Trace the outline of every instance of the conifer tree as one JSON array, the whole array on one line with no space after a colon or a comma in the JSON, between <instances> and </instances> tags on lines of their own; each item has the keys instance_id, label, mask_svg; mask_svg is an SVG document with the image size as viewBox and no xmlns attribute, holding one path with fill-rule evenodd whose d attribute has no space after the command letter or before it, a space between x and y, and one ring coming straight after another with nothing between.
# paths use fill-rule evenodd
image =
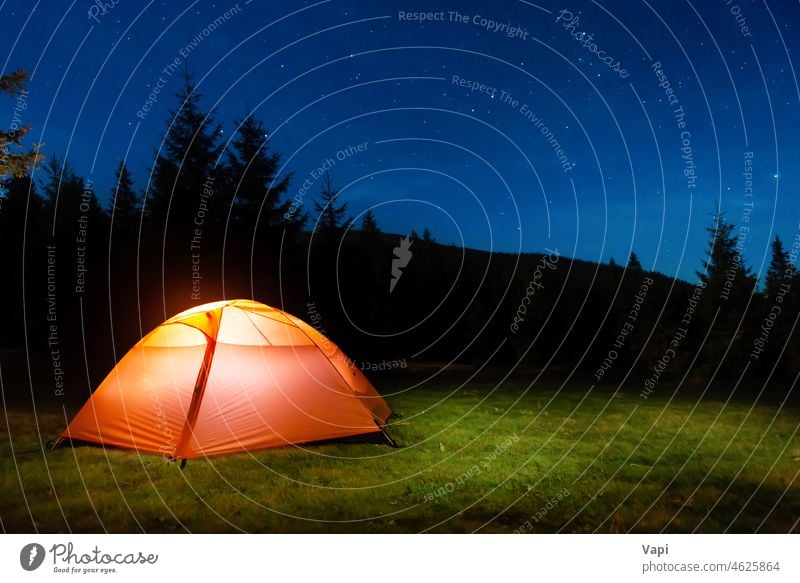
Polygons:
<instances>
[{"instance_id":1,"label":"conifer tree","mask_svg":"<svg viewBox=\"0 0 800 583\"><path fill-rule=\"evenodd\" d=\"M324 237L339 237L349 226L353 219L347 217L347 202L337 204L337 198L339 194L339 190L334 187L330 174L326 172L324 178L319 201L314 201L315 210L319 216L317 227L320 233Z\"/></svg>"},{"instance_id":2,"label":"conifer tree","mask_svg":"<svg viewBox=\"0 0 800 583\"><path fill-rule=\"evenodd\" d=\"M711 236L708 246L707 256L703 263L704 270L696 272L700 281L706 284L705 295L714 302L723 301L734 309L742 307L754 290L755 279L750 268L745 264L740 252L740 242L739 237L735 232L735 224L726 222L723 213L719 212L715 214L713 226L706 229Z\"/></svg>"},{"instance_id":3,"label":"conifer tree","mask_svg":"<svg viewBox=\"0 0 800 583\"><path fill-rule=\"evenodd\" d=\"M151 186L144 203L148 217L159 231L166 225L168 220L186 228L190 228L197 210L200 194L205 191L204 184L217 184L216 178L219 171L217 165L222 149L219 139L221 128L213 120L210 112L205 112L200 105L201 98L187 69L183 76L183 85L176 94L179 106L170 112L169 124L164 136L163 144L156 157ZM218 210L224 206L213 193L206 202L218 211L206 213L206 227L213 221L221 223L223 218Z\"/></svg>"},{"instance_id":4,"label":"conifer tree","mask_svg":"<svg viewBox=\"0 0 800 583\"><path fill-rule=\"evenodd\" d=\"M237 121L237 136L232 142L232 149L227 155L230 186L233 190L232 211L232 220L235 225L253 226L253 221L258 220L259 224L272 228L282 225L289 209L286 201L281 201L281 197L287 192L291 176L287 174L280 179L277 178L280 165L280 153L268 151L268 133L260 120L248 115L244 120Z\"/></svg>"},{"instance_id":5,"label":"conifer tree","mask_svg":"<svg viewBox=\"0 0 800 583\"><path fill-rule=\"evenodd\" d=\"M764 296L766 300L762 316L762 322L770 322L768 335L764 335L764 328L754 330L754 334L763 344L759 345L760 352L758 360L762 370L771 374L795 376L800 352L791 338L793 325L800 309L800 291L797 287L800 283L789 255L777 234L771 245L772 256L765 280Z\"/></svg>"},{"instance_id":6,"label":"conifer tree","mask_svg":"<svg viewBox=\"0 0 800 583\"><path fill-rule=\"evenodd\" d=\"M24 69L20 69L7 75L0 76L0 93L4 93L11 97L16 98L17 104L13 109L11 126L8 131L0 131L0 177L23 177L28 175L32 169L36 169L45 157L37 152L41 145L32 146L28 151L22 151L22 140L30 130L30 125L20 125L18 118L27 107L25 85L27 74Z\"/></svg>"},{"instance_id":7,"label":"conifer tree","mask_svg":"<svg viewBox=\"0 0 800 583\"><path fill-rule=\"evenodd\" d=\"M375 234L380 232L375 216L372 209L368 209L364 214L361 224L361 230L365 233Z\"/></svg>"},{"instance_id":8,"label":"conifer tree","mask_svg":"<svg viewBox=\"0 0 800 583\"><path fill-rule=\"evenodd\" d=\"M716 371L718 375L735 375L737 368L744 364L749 348L742 339L751 337L751 329L758 317L759 309L750 303L757 303L760 298L755 293L756 279L742 257L742 243L732 223L727 223L722 212L716 212L712 226L706 229L710 237L706 259L702 262L705 270L696 272L701 283L706 284L692 325L693 341L684 344L688 354L693 343L696 348L700 348L700 342L705 337L701 356L697 359L696 380L706 379Z\"/></svg>"},{"instance_id":9,"label":"conifer tree","mask_svg":"<svg viewBox=\"0 0 800 583\"><path fill-rule=\"evenodd\" d=\"M765 279L765 293L769 302L774 302L781 284L791 280L794 271L790 269L790 261L788 252L785 249L779 236L777 234L771 245L772 253L772 258ZM784 279L788 276L788 279Z\"/></svg>"},{"instance_id":10,"label":"conifer tree","mask_svg":"<svg viewBox=\"0 0 800 583\"><path fill-rule=\"evenodd\" d=\"M635 252L631 252L629 258L627 266L628 270L638 271L642 271L642 266L638 257Z\"/></svg>"},{"instance_id":11,"label":"conifer tree","mask_svg":"<svg viewBox=\"0 0 800 583\"><path fill-rule=\"evenodd\" d=\"M113 218L113 225L115 229L128 231L134 229L138 222L141 208L140 204L141 202L138 196L133 189L133 182L131 174L124 161L120 161L115 174L115 180L112 189L108 212Z\"/></svg>"},{"instance_id":12,"label":"conifer tree","mask_svg":"<svg viewBox=\"0 0 800 583\"><path fill-rule=\"evenodd\" d=\"M222 232L227 215L224 168L221 163L223 146L220 142L221 128L201 105L201 97L187 69L183 73L183 84L176 94L178 105L171 112L160 148L156 155L150 184L143 202L146 221L142 266L143 287L153 290L164 289L168 298L174 298L176 308L186 303L186 299L197 302L220 297Z\"/></svg>"},{"instance_id":13,"label":"conifer tree","mask_svg":"<svg viewBox=\"0 0 800 583\"><path fill-rule=\"evenodd\" d=\"M44 197L44 207L48 216L48 230L58 239L70 247L74 247L76 231L80 223L86 222L88 226L87 231L92 238L98 237L104 226L102 223L105 217L103 210L96 196L92 183L78 176L66 161L61 162L54 154L45 166L45 178L42 185Z\"/></svg>"}]
</instances>

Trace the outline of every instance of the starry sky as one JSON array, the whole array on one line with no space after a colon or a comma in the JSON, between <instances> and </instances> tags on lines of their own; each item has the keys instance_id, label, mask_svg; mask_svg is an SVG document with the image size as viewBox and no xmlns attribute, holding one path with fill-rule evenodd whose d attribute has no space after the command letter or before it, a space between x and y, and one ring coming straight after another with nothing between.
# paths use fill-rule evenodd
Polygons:
<instances>
[{"instance_id":1,"label":"starry sky","mask_svg":"<svg viewBox=\"0 0 800 583\"><path fill-rule=\"evenodd\" d=\"M522 0L441 2L328 0L318 1L88 1L0 0L5 31L0 40L4 73L22 67L32 74L22 118L45 153L66 157L79 174L93 180L102 201L107 203L116 164L125 158L139 189L144 189L181 82L171 63L190 66L204 105L222 125L220 139L226 142L235 136L235 120L251 114L263 119L270 133L270 147L282 153L283 172L294 175L289 195L307 204L319 191L318 168L329 169L354 217L372 208L383 231L404 233L428 227L440 243L513 253L550 249L585 260L623 262L633 249L646 268L693 281L704 256L713 212L719 206L742 235L744 259L760 274L769 263L769 242L777 233L786 241L794 240L800 219L797 132L800 120L800 93L795 65L800 34L800 7L797 2L647 0L532 2ZM15 100L5 98L1 104L8 123L14 114ZM149 110L143 110L151 91L160 90Z\"/></svg>"}]
</instances>

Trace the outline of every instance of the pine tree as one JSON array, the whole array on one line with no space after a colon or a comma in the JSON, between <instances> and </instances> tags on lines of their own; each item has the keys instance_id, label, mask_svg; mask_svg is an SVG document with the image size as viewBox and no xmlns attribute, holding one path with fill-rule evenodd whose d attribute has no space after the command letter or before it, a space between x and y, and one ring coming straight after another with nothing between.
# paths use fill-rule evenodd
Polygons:
<instances>
[{"instance_id":1,"label":"pine tree","mask_svg":"<svg viewBox=\"0 0 800 583\"><path fill-rule=\"evenodd\" d=\"M719 212L715 214L713 226L706 229L711 236L708 247L707 256L703 263L704 271L696 273L701 282L706 284L704 295L715 300L722 300L729 304L734 304L738 307L747 300L754 288L755 279L750 268L744 262L739 250L740 244L739 238L735 231L735 224L725 222L723 213Z\"/></svg>"},{"instance_id":2,"label":"pine tree","mask_svg":"<svg viewBox=\"0 0 800 583\"><path fill-rule=\"evenodd\" d=\"M92 182L77 175L65 159L62 163L53 155L46 165L43 186L47 236L52 238L60 253L69 258L58 265L57 269L60 273L59 283L73 289L79 288L84 292L89 289L99 290L106 281L103 271L107 257L108 228L107 217L97 198Z\"/></svg>"},{"instance_id":3,"label":"pine tree","mask_svg":"<svg viewBox=\"0 0 800 583\"><path fill-rule=\"evenodd\" d=\"M347 217L347 203L338 204L339 191L333 184L331 177L327 172L323 178L319 200L314 200L314 207L317 214L317 220L313 227L312 240L310 252L310 278L307 289L318 301L320 308L326 315L326 324L329 330L344 330L347 326L347 317L341 309L340 297L352 297L352 287L356 284L353 275L358 273L353 248L358 237L343 237L353 220Z\"/></svg>"},{"instance_id":4,"label":"pine tree","mask_svg":"<svg viewBox=\"0 0 800 583\"><path fill-rule=\"evenodd\" d=\"M142 264L149 269L144 270L142 286L149 288L166 288L175 302L174 309L185 304L185 297L198 302L220 297L222 279L220 255L223 248L222 239L227 210L224 167L220 164L223 146L219 142L221 127L213 121L212 114L201 109L201 98L187 69L183 76L183 85L176 94L179 106L171 111L161 148L156 156L150 186L143 202L146 221Z\"/></svg>"},{"instance_id":5,"label":"pine tree","mask_svg":"<svg viewBox=\"0 0 800 583\"><path fill-rule=\"evenodd\" d=\"M378 226L377 221L373 212L372 209L368 209L365 213L362 220L361 225L361 230L365 233L376 234L381 232Z\"/></svg>"},{"instance_id":6,"label":"pine tree","mask_svg":"<svg viewBox=\"0 0 800 583\"><path fill-rule=\"evenodd\" d=\"M706 258L703 262L704 271L696 272L699 279L705 286L692 328L694 339L685 343L687 355L693 344L698 349L703 336L707 336L700 356L697 360L696 380L703 381L716 371L721 375L733 375L745 361L750 349L742 339L751 338L751 332L760 310L749 306L754 297L756 281L750 268L745 264L741 254L741 244L734 225L725 221L723 213L716 212L712 226L706 229L711 236Z\"/></svg>"},{"instance_id":7,"label":"pine tree","mask_svg":"<svg viewBox=\"0 0 800 583\"><path fill-rule=\"evenodd\" d=\"M274 281L282 280L281 290L284 294L288 286L297 285L293 278L296 274L290 269L281 271L281 265L293 265L302 260L302 250L299 244L300 235L307 218L295 202L285 197L291 180L291 173L280 177L281 154L269 150L269 134L261 120L250 115L236 122L236 132L226 156L226 165L223 176L223 200L230 201L230 219L225 228L225 271L224 275L226 294L238 289L240 294L255 295L269 301L280 302ZM258 262L251 262L251 257L258 257Z\"/></svg>"},{"instance_id":8,"label":"pine tree","mask_svg":"<svg viewBox=\"0 0 800 583\"><path fill-rule=\"evenodd\" d=\"M45 178L42 185L42 191L44 195L44 206L48 216L49 228L57 238L62 239L67 246L75 246L75 234L80 217L85 215L89 221L89 228L93 231L99 227L99 221L104 214L90 183L84 180L76 174L67 161L60 161L54 154L45 165ZM91 235L97 236L95 232Z\"/></svg>"},{"instance_id":9,"label":"pine tree","mask_svg":"<svg viewBox=\"0 0 800 583\"><path fill-rule=\"evenodd\" d=\"M109 243L104 261L107 265L108 273L106 293L111 309L111 313L119 313L138 301L137 272L140 265L149 265L149 257L142 261L140 244L141 240L141 197L135 192L130 171L124 161L120 161L116 169L114 183L111 188L107 212L110 218ZM117 346L129 346L140 337L138 326L132 321L123 318L115 321L113 332Z\"/></svg>"},{"instance_id":10,"label":"pine tree","mask_svg":"<svg viewBox=\"0 0 800 583\"><path fill-rule=\"evenodd\" d=\"M30 126L25 125L19 126L16 119L19 111L27 108L25 86L27 74L23 68L11 73L0 77L0 93L4 93L17 99L17 105L14 109L14 115L12 119L12 127L7 131L0 131L0 150L2 154L0 158L0 177L23 177L28 175L32 169L37 169L44 156L38 153L41 144L33 146L27 151L12 150L22 148L22 140L30 130Z\"/></svg>"},{"instance_id":11,"label":"pine tree","mask_svg":"<svg viewBox=\"0 0 800 583\"><path fill-rule=\"evenodd\" d=\"M319 201L314 201L315 209L319 216L317 227L321 235L326 236L340 236L349 226L352 220L346 216L347 212L347 201L337 206L336 201L340 191L334 187L330 174L326 172L323 183Z\"/></svg>"},{"instance_id":12,"label":"pine tree","mask_svg":"<svg viewBox=\"0 0 800 583\"><path fill-rule=\"evenodd\" d=\"M51 215L50 222L52 223L52 215L55 213L59 198L62 182L68 182L71 172L69 168L64 164L60 163L56 155L52 155L46 163L44 167L44 178L41 183L41 188L44 200L44 208L47 213Z\"/></svg>"},{"instance_id":13,"label":"pine tree","mask_svg":"<svg viewBox=\"0 0 800 583\"><path fill-rule=\"evenodd\" d=\"M0 78L0 92L12 95L19 95L24 91L25 83L27 79L27 72L23 69L19 69Z\"/></svg>"},{"instance_id":14,"label":"pine tree","mask_svg":"<svg viewBox=\"0 0 800 583\"><path fill-rule=\"evenodd\" d=\"M235 225L246 225L250 233L256 219L259 224L274 228L283 224L285 215L289 209L285 201L279 200L287 192L291 176L287 174L278 181L277 175L280 167L280 153L268 151L268 133L260 120L249 116L242 120L237 120L237 137L232 141L233 151L228 152L228 178L233 192L232 211L232 220Z\"/></svg>"},{"instance_id":15,"label":"pine tree","mask_svg":"<svg viewBox=\"0 0 800 583\"><path fill-rule=\"evenodd\" d=\"M787 275L791 278L793 274L790 270L790 261L788 252L785 249L779 236L777 234L771 245L772 253L772 257L765 279L765 293L769 302L774 302L778 294L778 289L784 282Z\"/></svg>"},{"instance_id":16,"label":"pine tree","mask_svg":"<svg viewBox=\"0 0 800 583\"><path fill-rule=\"evenodd\" d=\"M785 374L791 377L796 374L798 360L800 353L791 340L791 331L799 309L798 298L797 279L788 252L784 247L780 237L776 235L771 245L772 257L765 278L764 296L766 300L762 315L762 322L770 322L770 333L766 337L762 335L763 329L754 331L755 336L764 342L759 347L758 364L763 372L779 376Z\"/></svg>"},{"instance_id":17,"label":"pine tree","mask_svg":"<svg viewBox=\"0 0 800 583\"><path fill-rule=\"evenodd\" d=\"M141 199L134 190L132 176L124 161L120 161L115 174L115 181L111 190L107 213L111 221L110 237L108 253L109 267L113 269L113 276L116 283L116 294L123 293L127 294L131 290L139 240L141 233Z\"/></svg>"},{"instance_id":18,"label":"pine tree","mask_svg":"<svg viewBox=\"0 0 800 583\"><path fill-rule=\"evenodd\" d=\"M131 174L124 161L121 161L115 173L115 182L112 189L108 212L113 217L113 226L115 229L128 231L134 229L138 223L140 210L141 210L140 199L133 189L133 182Z\"/></svg>"},{"instance_id":19,"label":"pine tree","mask_svg":"<svg viewBox=\"0 0 800 583\"><path fill-rule=\"evenodd\" d=\"M219 142L221 128L212 120L211 113L203 111L200 105L201 96L197 90L187 68L183 76L183 87L175 94L180 106L170 112L170 122L164 137L162 149L158 152L153 170L152 184L144 203L147 215L160 232L166 224L169 212L178 224L190 228L198 206L200 192L204 192L204 184L214 182L218 171L216 164L220 157L222 146ZM222 222L223 218L219 209L223 206L218 196L212 195L208 203L219 211L205 214L209 221Z\"/></svg>"},{"instance_id":20,"label":"pine tree","mask_svg":"<svg viewBox=\"0 0 800 583\"><path fill-rule=\"evenodd\" d=\"M642 271L642 266L638 257L635 252L631 252L629 258L627 266L627 270L638 271Z\"/></svg>"}]
</instances>

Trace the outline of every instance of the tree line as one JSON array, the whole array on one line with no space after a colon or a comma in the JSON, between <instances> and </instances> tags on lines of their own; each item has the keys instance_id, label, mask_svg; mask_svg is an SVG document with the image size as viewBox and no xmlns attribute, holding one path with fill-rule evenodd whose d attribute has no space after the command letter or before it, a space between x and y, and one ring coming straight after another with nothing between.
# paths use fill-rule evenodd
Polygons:
<instances>
[{"instance_id":1,"label":"tree line","mask_svg":"<svg viewBox=\"0 0 800 583\"><path fill-rule=\"evenodd\" d=\"M359 363L433 361L578 370L599 383L613 382L633 373L649 395L670 377L694 383L714 378L729 380L745 373L760 379L789 377L800 370L800 350L793 341L800 305L800 277L795 270L798 240L787 247L776 235L763 287L742 259L736 227L718 211L709 223L709 246L695 285L645 270L634 253L624 265L591 263L560 256L557 251L520 255L483 252L439 244L426 227L405 237L382 232L371 210L356 225L330 174L323 178L318 196L300 206L288 194L293 175L281 172L281 155L270 148L266 123L250 115L235 121L236 135L226 147L213 112L204 111L199 94L187 72L145 184L136 184L124 160L118 163L111 193L98 193L93 181L79 175L66 160L21 149L22 131L3 135L3 174L7 176L0 214L2 256L4 324L0 330L0 351L33 355L26 368L51 385L56 355L67 381L90 390L138 339L170 315L194 305L225 298L248 297L281 308L314 323ZM0 83L0 90L15 96L24 90L24 74Z\"/></svg>"}]
</instances>

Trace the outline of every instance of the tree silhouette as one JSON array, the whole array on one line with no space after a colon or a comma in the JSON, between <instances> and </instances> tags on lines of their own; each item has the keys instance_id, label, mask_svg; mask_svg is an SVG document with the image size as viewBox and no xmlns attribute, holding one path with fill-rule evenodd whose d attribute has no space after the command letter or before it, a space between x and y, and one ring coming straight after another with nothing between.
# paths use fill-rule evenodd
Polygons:
<instances>
[{"instance_id":1,"label":"tree silhouette","mask_svg":"<svg viewBox=\"0 0 800 583\"><path fill-rule=\"evenodd\" d=\"M28 175L32 169L38 168L40 161L44 159L43 155L38 153L39 145L33 146L27 151L20 151L23 139L30 130L30 126L19 126L14 118L11 128L7 131L0 131L0 150L4 153L0 158L0 177L23 177ZM27 75L25 69L20 69L7 75L0 76L0 92L17 98L19 108L23 103L25 109L28 105L23 101L26 97L25 86ZM17 110L15 107L15 118Z\"/></svg>"},{"instance_id":2,"label":"tree silhouette","mask_svg":"<svg viewBox=\"0 0 800 583\"><path fill-rule=\"evenodd\" d=\"M224 200L231 200L230 217L225 236L225 293L248 294L255 292L269 302L281 301L273 283L280 278L285 284L292 274L278 274L281 254L292 264L298 255L295 242L308 216L297 208L292 209L292 201L283 199L290 185L291 175L278 176L281 165L281 154L269 150L269 134L261 120L249 115L242 120L238 120L236 135L226 156L227 163L224 173Z\"/></svg>"},{"instance_id":3,"label":"tree silhouette","mask_svg":"<svg viewBox=\"0 0 800 583\"><path fill-rule=\"evenodd\" d=\"M759 310L747 310L751 300L759 301L754 295L756 279L741 256L741 242L735 231L735 225L726 221L722 212L717 212L714 216L713 225L706 229L711 237L708 245L707 256L703 263L704 270L696 272L699 279L705 286L697 314L697 322L694 326L695 333L708 331L708 336L697 366L698 380L702 380L716 371L722 375L732 375L745 361L745 344L741 339L750 337L749 330L755 322Z\"/></svg>"},{"instance_id":4,"label":"tree silhouette","mask_svg":"<svg viewBox=\"0 0 800 583\"><path fill-rule=\"evenodd\" d=\"M268 133L261 121L249 115L246 119L235 122L238 126L236 138L232 142L232 149L227 155L230 186L234 193L232 204L232 220L235 225L246 226L251 232L255 220L270 229L282 225L282 218L289 208L280 199L287 191L291 177L289 173L280 179L277 178L281 158L279 152L268 152Z\"/></svg>"},{"instance_id":5,"label":"tree silhouette","mask_svg":"<svg viewBox=\"0 0 800 583\"><path fill-rule=\"evenodd\" d=\"M221 274L222 227L226 216L226 196L223 169L218 167L223 145L219 144L220 127L200 105L200 98L187 68L183 76L183 85L176 94L179 104L177 109L171 111L161 150L157 153L150 188L143 202L150 229L146 252L149 259L143 263L147 288L151 290L161 290L170 303L165 310L172 311L186 305L187 301L200 302L218 298L220 294ZM154 301L151 309L164 312L165 308ZM147 297L163 295L158 292Z\"/></svg>"},{"instance_id":6,"label":"tree silhouette","mask_svg":"<svg viewBox=\"0 0 800 583\"><path fill-rule=\"evenodd\" d=\"M324 177L319 201L314 201L315 210L319 216L317 227L323 237L334 237L338 238L348 227L353 219L347 218L347 201L337 205L336 200L339 194L339 190L334 187L330 174L327 171Z\"/></svg>"},{"instance_id":7,"label":"tree silhouette","mask_svg":"<svg viewBox=\"0 0 800 583\"><path fill-rule=\"evenodd\" d=\"M218 139L221 129L212 119L210 113L203 111L200 105L201 96L196 89L190 74L186 68L183 75L183 85L177 92L178 108L169 112L170 123L165 133L162 149L157 153L151 186L145 201L145 206L148 216L158 230L165 228L170 213L179 224L191 226L196 209L199 192L203 192L203 183L216 175L216 164L222 149ZM210 213L211 217L220 220L218 214Z\"/></svg>"},{"instance_id":8,"label":"tree silhouette","mask_svg":"<svg viewBox=\"0 0 800 583\"><path fill-rule=\"evenodd\" d=\"M779 236L777 234L771 244L772 255L770 264L765 277L765 293L767 298L770 302L774 302L778 294L779 289L782 284L788 281L784 278L788 278L790 282L793 275L794 269L790 269L790 261L789 254L785 249Z\"/></svg>"},{"instance_id":9,"label":"tree silhouette","mask_svg":"<svg viewBox=\"0 0 800 583\"><path fill-rule=\"evenodd\" d=\"M61 162L54 154L45 165L45 178L42 185L45 209L49 216L51 231L57 240L66 247L74 248L76 244L76 232L82 217L86 217L90 226L90 237L97 238L100 233L98 229L105 218L105 214L95 195L92 184L77 175L67 161ZM92 243L92 247L97 248L96 244Z\"/></svg>"},{"instance_id":10,"label":"tree silhouette","mask_svg":"<svg viewBox=\"0 0 800 583\"><path fill-rule=\"evenodd\" d=\"M746 298L752 292L754 279L751 269L744 264L739 249L739 238L735 231L735 225L725 221L723 212L717 212L714 217L713 225L705 230L712 236L708 246L707 256L703 263L704 271L696 271L698 278L706 284L709 295L725 300L733 299L734 303L741 302L742 297Z\"/></svg>"},{"instance_id":11,"label":"tree silhouette","mask_svg":"<svg viewBox=\"0 0 800 583\"><path fill-rule=\"evenodd\" d=\"M380 232L377 221L372 210L373 209L368 209L365 213L362 219L361 226L361 231L366 233L370 233L375 234Z\"/></svg>"},{"instance_id":12,"label":"tree silhouette","mask_svg":"<svg viewBox=\"0 0 800 583\"><path fill-rule=\"evenodd\" d=\"M800 351L791 340L792 333L791 329L800 309L800 291L797 287L799 283L794 265L779 236L776 236L771 244L772 256L765 278L764 294L766 301L761 316L766 328L756 329L755 336L758 341L756 355L762 372L773 374L793 376L796 372ZM763 330L769 330L769 335L765 334Z\"/></svg>"},{"instance_id":13,"label":"tree silhouette","mask_svg":"<svg viewBox=\"0 0 800 583\"><path fill-rule=\"evenodd\" d=\"M108 212L113 218L113 226L117 229L124 231L128 231L134 228L139 220L141 208L141 202L140 198L133 189L133 180L131 174L124 161L121 161L115 173L115 181L112 189Z\"/></svg>"},{"instance_id":14,"label":"tree silhouette","mask_svg":"<svg viewBox=\"0 0 800 583\"><path fill-rule=\"evenodd\" d=\"M110 238L107 252L108 280L109 291L108 298L113 314L125 313L129 306L136 304L138 291L136 277L139 258L139 245L141 230L141 198L134 190L132 176L124 161L120 161L115 172L114 184L111 189L108 210L110 218ZM138 328L118 319L114 327L115 345L123 347L130 346L138 340Z\"/></svg>"},{"instance_id":15,"label":"tree silhouette","mask_svg":"<svg viewBox=\"0 0 800 583\"><path fill-rule=\"evenodd\" d=\"M642 271L642 266L638 257L635 252L631 252L629 258L627 266L628 270L638 271Z\"/></svg>"}]
</instances>

